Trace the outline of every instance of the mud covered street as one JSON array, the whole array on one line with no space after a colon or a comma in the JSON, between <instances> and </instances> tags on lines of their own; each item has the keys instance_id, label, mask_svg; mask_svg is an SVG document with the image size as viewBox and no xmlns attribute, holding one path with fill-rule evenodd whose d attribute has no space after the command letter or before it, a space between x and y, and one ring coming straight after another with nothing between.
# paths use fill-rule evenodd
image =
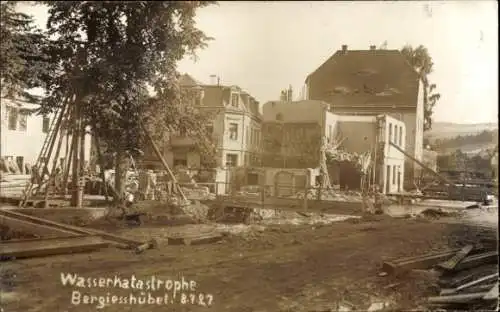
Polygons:
<instances>
[{"instance_id":1,"label":"mud covered street","mask_svg":"<svg viewBox=\"0 0 500 312\"><path fill-rule=\"evenodd\" d=\"M383 261L393 258L416 255L442 249L455 243L450 234L456 232L457 225L437 223L427 220L395 219L379 216L339 222L329 225L269 227L262 230L227 236L221 241L215 244L195 246L169 246L160 244L159 248L136 255L127 250L106 249L96 253L21 260L2 264L4 272L11 272L9 298L4 298L4 311L96 311L98 304L71 304L72 291L77 290L97 296L105 296L109 293L122 295L141 291L110 288L84 288L62 286L60 273L72 273L87 277L112 278L116 275L126 278L134 275L139 279L147 279L152 275L166 280L183 278L197 282L196 292L213 296L211 307L204 307L189 303L168 304L168 308L162 304L110 304L101 310L106 311L254 311L321 311L338 309L339 305L347 304L358 310L366 310L372 302L386 302L391 308L407 310L418 306L423 290L415 280L398 279L398 285L394 288L392 277L378 275ZM149 231L162 231L154 228Z\"/></svg>"}]
</instances>

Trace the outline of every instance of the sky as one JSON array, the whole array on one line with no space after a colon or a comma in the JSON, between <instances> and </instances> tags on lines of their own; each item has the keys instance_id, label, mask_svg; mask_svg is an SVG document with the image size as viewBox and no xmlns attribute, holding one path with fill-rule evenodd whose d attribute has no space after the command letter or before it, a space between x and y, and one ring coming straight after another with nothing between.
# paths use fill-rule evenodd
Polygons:
<instances>
[{"instance_id":1,"label":"sky","mask_svg":"<svg viewBox=\"0 0 500 312\"><path fill-rule=\"evenodd\" d=\"M434 61L434 72L429 76L442 97L434 109L434 121L460 123L498 123L498 3L492 0L476 0L474 1L356 2L284 1L274 2L228 1L200 9L196 15L197 26L214 39L208 43L208 47L197 52L197 62L187 57L179 63L178 71L188 73L201 82L210 83L210 75L218 75L222 84L239 86L251 94L261 103L279 99L280 91L291 85L296 99L301 95L305 78L327 59L344 45L353 50L369 49L370 44L378 46L387 41L387 49L399 49L408 44L414 46L425 45ZM34 16L40 27L46 27L47 9L42 6L33 7L23 3L21 10Z\"/></svg>"}]
</instances>

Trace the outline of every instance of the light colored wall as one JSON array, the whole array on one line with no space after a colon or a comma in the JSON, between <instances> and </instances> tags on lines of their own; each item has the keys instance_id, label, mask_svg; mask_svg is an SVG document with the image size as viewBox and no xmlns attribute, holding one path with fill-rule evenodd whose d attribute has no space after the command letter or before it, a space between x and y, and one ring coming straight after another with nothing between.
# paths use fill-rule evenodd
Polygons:
<instances>
[{"instance_id":1,"label":"light colored wall","mask_svg":"<svg viewBox=\"0 0 500 312\"><path fill-rule=\"evenodd\" d=\"M42 132L43 124L43 117L38 115L32 114L27 117L27 124L26 131L8 129L8 117L6 113L6 106L18 106L8 99L2 98L0 107L1 123L1 134L0 149L1 157L9 156L13 157L14 162L16 157L20 156L24 157L24 162L34 166L40 153L47 134ZM86 135L85 140L85 156L86 162L90 160L91 135ZM66 154L66 137L63 137L59 158L63 158ZM16 101L22 104L23 108L36 108L37 106L32 104ZM55 143L52 157L53 157L59 140L59 135ZM55 116L51 114L51 121ZM51 167L52 161L50 161L49 168ZM71 136L69 136L69 142L71 142Z\"/></svg>"},{"instance_id":2,"label":"light colored wall","mask_svg":"<svg viewBox=\"0 0 500 312\"><path fill-rule=\"evenodd\" d=\"M405 167L405 155L389 144L385 144L384 147L385 151L384 152L385 155L383 169L382 167L383 175L383 191L386 192L387 182L389 183L389 192L392 193L403 191L403 187ZM385 136L384 138L385 142L392 142L400 147L404 149L406 142L406 128L404 122L387 115L385 117L386 121L384 130ZM391 175L389 181L387 179L387 166L391 166L390 173ZM399 129L402 128L402 141L400 146L399 142ZM392 135L389 139L389 127L392 127ZM395 126L397 126L397 137L395 134ZM394 177L394 170L396 170L396 174Z\"/></svg>"},{"instance_id":3,"label":"light colored wall","mask_svg":"<svg viewBox=\"0 0 500 312\"><path fill-rule=\"evenodd\" d=\"M415 134L415 158L420 161L424 160L423 159L423 137L424 131L423 127L424 123L424 101L423 86L421 82L419 84L419 89L417 103L416 119Z\"/></svg>"},{"instance_id":4,"label":"light colored wall","mask_svg":"<svg viewBox=\"0 0 500 312\"><path fill-rule=\"evenodd\" d=\"M326 112L325 115L325 125L323 131L324 129L324 135L327 139L330 144L334 143L333 141L335 138L336 133L338 125L337 118L338 120L338 116L330 112Z\"/></svg>"}]
</instances>

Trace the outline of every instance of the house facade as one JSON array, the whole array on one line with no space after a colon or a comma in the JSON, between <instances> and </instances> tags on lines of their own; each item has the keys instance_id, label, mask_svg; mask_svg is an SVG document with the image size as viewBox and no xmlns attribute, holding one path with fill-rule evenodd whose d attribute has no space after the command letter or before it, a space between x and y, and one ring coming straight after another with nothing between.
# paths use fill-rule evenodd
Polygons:
<instances>
[{"instance_id":1,"label":"house facade","mask_svg":"<svg viewBox=\"0 0 500 312\"><path fill-rule=\"evenodd\" d=\"M17 174L26 174L35 163L41 151L44 142L50 130L54 115L42 116L33 112L40 106L28 102L22 99L15 100L2 97L0 107L1 124L0 133L0 157L9 162L15 163L19 169ZM67 136L63 135L58 164L63 164L70 146L64 142L71 142L71 136ZM88 162L90 156L91 137L87 134L85 144L85 158ZM49 169L52 163L51 161Z\"/></svg>"},{"instance_id":2,"label":"house facade","mask_svg":"<svg viewBox=\"0 0 500 312\"><path fill-rule=\"evenodd\" d=\"M404 123L406 131L405 138L405 151L421 162L423 158L424 106L423 87L416 72L398 50L379 50L372 46L367 50L349 50L347 46L343 45L341 50L339 50L306 78L305 85L305 98L311 100L320 100L330 104L332 112L339 115L377 115L382 114L389 115ZM419 174L420 168L412 160L406 159L406 179L411 180Z\"/></svg>"},{"instance_id":3,"label":"house facade","mask_svg":"<svg viewBox=\"0 0 500 312\"><path fill-rule=\"evenodd\" d=\"M179 84L182 89L191 91L195 95L193 104L203 112L211 116L211 123L208 127L208 131L216 144L217 153L216 160L216 167L222 169L241 166L260 166L261 120L261 115L259 111L259 104L254 97L237 86L222 85L218 82L211 84L202 84L189 75L185 74L180 77ZM197 169L202 166L202 156L194 147L194 140L188 136L177 133L171 133L161 148L166 161L170 166L175 167L179 166ZM157 162L153 154L148 152L145 156L143 163L151 165Z\"/></svg>"},{"instance_id":4,"label":"house facade","mask_svg":"<svg viewBox=\"0 0 500 312\"><path fill-rule=\"evenodd\" d=\"M403 190L403 179L405 167L405 158L403 154L388 143L390 142L404 148L406 137L405 123L388 115L369 116L339 115L332 112L329 104L323 101L306 100L293 102L269 102L263 105L263 167L274 167L303 169L307 168L316 169L320 167L321 155L321 147L324 142L327 149L333 147L351 153L359 155L372 152L377 166L370 181L379 184L384 193L394 193ZM329 175L334 179L334 183L340 181L334 177L339 175L340 168L329 168Z\"/></svg>"}]
</instances>

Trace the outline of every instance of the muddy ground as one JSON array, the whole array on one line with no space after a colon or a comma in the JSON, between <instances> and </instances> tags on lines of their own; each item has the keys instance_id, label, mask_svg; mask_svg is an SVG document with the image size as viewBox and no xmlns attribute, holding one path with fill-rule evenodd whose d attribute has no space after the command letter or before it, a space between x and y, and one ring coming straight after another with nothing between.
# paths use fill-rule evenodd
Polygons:
<instances>
[{"instance_id":1,"label":"muddy ground","mask_svg":"<svg viewBox=\"0 0 500 312\"><path fill-rule=\"evenodd\" d=\"M128 250L110 248L89 254L79 254L13 261L2 263L2 304L4 312L53 311L98 311L99 304L71 304L72 290L80 290L84 294L99 296L128 296L131 292L140 297L139 290L111 288L82 288L61 285L61 272L74 273L87 277L113 278L116 274L125 279L133 274L136 278L147 279L152 275L164 280L185 278L196 282L195 292L185 291L188 301L195 299L195 303L180 303L182 299L178 291L174 304L109 304L102 311L269 311L337 311L347 306L356 311L366 311L372 302L389 303L387 310L407 310L418 307L428 291L428 284L415 278L403 277L379 276L381 264L388 259L422 254L452 246L463 245L460 226L423 219L396 219L385 216L372 216L359 219L342 221L327 225L285 225L254 229L240 234L227 235L218 243L195 246L169 246L161 239L159 248L137 255ZM146 232L149 236L165 231L165 227L151 226L146 228L122 229L118 233L138 238ZM210 307L199 306L199 294L205 294L202 298L205 303L213 298ZM150 293L157 297L173 293L164 289Z\"/></svg>"}]
</instances>

